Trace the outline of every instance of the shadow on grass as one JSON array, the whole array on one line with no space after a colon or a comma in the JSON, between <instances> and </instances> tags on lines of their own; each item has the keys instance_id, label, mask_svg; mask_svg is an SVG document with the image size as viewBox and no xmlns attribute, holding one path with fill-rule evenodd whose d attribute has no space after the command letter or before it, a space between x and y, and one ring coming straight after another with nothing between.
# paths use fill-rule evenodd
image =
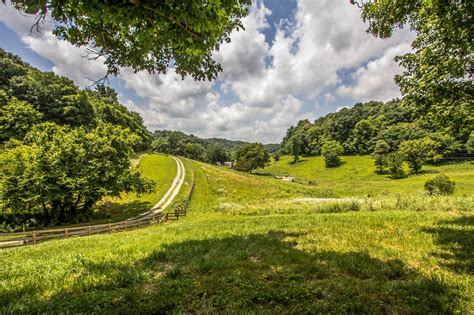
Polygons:
<instances>
[{"instance_id":1,"label":"shadow on grass","mask_svg":"<svg viewBox=\"0 0 474 315\"><path fill-rule=\"evenodd\" d=\"M445 266L458 273L470 274L474 274L474 216L465 216L452 220L440 222L438 227L429 229L425 229L425 231L436 236L435 242L443 249L443 253L435 253L435 255L443 259Z\"/></svg>"},{"instance_id":2,"label":"shadow on grass","mask_svg":"<svg viewBox=\"0 0 474 315\"><path fill-rule=\"evenodd\" d=\"M302 158L300 158L296 161L293 160L288 162L287 164L289 165L293 165L302 164L308 161L309 160Z\"/></svg>"},{"instance_id":3,"label":"shadow on grass","mask_svg":"<svg viewBox=\"0 0 474 315\"><path fill-rule=\"evenodd\" d=\"M1 295L0 304L7 310L40 313L57 312L154 313L245 313L249 312L282 313L450 313L458 307L462 297L456 289L436 278L428 278L396 259L385 261L370 257L367 253L322 251L311 254L296 248L297 241L302 235L271 232L263 235L236 236L221 239L193 240L168 245L137 262L113 261L96 263L83 258L74 260L70 275L74 280L73 285L46 299L38 298L44 289L39 286L30 288L10 288Z\"/></svg>"},{"instance_id":4,"label":"shadow on grass","mask_svg":"<svg viewBox=\"0 0 474 315\"><path fill-rule=\"evenodd\" d=\"M100 220L108 219L111 221L119 221L127 219L138 215L147 211L151 209L153 205L149 202L134 201L130 202L121 203L117 202L106 202L98 206L96 211L94 214L94 220Z\"/></svg>"}]
</instances>

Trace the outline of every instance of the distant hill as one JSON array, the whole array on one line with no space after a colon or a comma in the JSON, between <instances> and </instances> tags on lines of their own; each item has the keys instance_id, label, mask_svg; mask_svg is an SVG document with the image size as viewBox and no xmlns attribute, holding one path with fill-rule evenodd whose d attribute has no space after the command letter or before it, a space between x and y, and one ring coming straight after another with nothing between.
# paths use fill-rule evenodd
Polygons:
<instances>
[{"instance_id":1,"label":"distant hill","mask_svg":"<svg viewBox=\"0 0 474 315\"><path fill-rule=\"evenodd\" d=\"M155 140L152 146L155 151L163 153L180 155L189 157L198 160L208 161L209 159L208 155L210 150L223 157L217 160L223 160L225 155L225 159L231 159L232 155L242 146L251 142L224 139L222 138L201 138L194 135L188 135L181 131L161 130L156 130L153 134ZM280 146L279 144L265 144L265 148L271 153L279 150Z\"/></svg>"}]
</instances>

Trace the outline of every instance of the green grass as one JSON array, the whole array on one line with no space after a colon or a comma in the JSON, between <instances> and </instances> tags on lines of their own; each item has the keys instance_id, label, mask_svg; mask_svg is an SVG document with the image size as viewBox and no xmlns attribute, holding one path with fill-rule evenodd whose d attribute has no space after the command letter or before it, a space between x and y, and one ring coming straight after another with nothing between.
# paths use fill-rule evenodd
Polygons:
<instances>
[{"instance_id":1,"label":"green grass","mask_svg":"<svg viewBox=\"0 0 474 315\"><path fill-rule=\"evenodd\" d=\"M342 157L344 164L335 168L325 168L323 157L304 157L293 165L291 156L284 156L278 162L274 162L269 166L259 172L263 174L278 176L296 176L297 180L306 184L312 180L314 189L319 191L322 196L354 196L395 193L418 193L423 192L423 187L426 180L434 177L440 173L444 173L456 182L456 195L460 196L465 195L474 196L474 162L468 162L435 166L431 165L424 165L423 174L395 180L386 175L379 175L375 173L374 163L370 156L346 156Z\"/></svg>"},{"instance_id":2,"label":"green grass","mask_svg":"<svg viewBox=\"0 0 474 315\"><path fill-rule=\"evenodd\" d=\"M121 233L47 242L36 246L0 251L0 313L302 313L389 313L393 314L428 313L474 313L474 213L471 199L462 197L429 198L423 194L381 196L356 199L357 206L350 200L322 204L313 197L320 192L311 185L296 183L286 183L268 176L248 175L223 168L195 162L185 163L188 173L194 168L196 184L187 217L162 225Z\"/></svg>"},{"instance_id":3,"label":"green grass","mask_svg":"<svg viewBox=\"0 0 474 315\"><path fill-rule=\"evenodd\" d=\"M118 198L106 198L98 205L98 219L86 224L94 224L116 222L133 217L149 210L163 197L171 185L176 175L177 166L175 161L169 156L154 154L146 154L140 158L138 166L139 171L146 177L155 181L156 185L156 192L139 196L134 193L127 193L123 194Z\"/></svg>"}]
</instances>

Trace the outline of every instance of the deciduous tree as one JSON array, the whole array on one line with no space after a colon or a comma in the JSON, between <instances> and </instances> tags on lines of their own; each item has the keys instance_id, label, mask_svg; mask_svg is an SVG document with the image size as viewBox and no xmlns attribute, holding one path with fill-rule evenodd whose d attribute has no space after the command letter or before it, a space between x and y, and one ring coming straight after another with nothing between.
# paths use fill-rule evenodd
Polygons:
<instances>
[{"instance_id":1,"label":"deciduous tree","mask_svg":"<svg viewBox=\"0 0 474 315\"><path fill-rule=\"evenodd\" d=\"M247 15L251 0L210 1L206 0L156 1L91 1L69 0L65 1L49 0L32 1L28 0L11 0L12 4L23 13L36 15L39 20L47 17L55 22L53 34L77 46L89 46L93 57L104 56L109 74L118 74L120 67L132 67L135 71L146 70L150 72L163 73L167 72L169 66L173 65L176 72L183 76L189 75L196 79L213 79L222 68L212 57L212 53L220 48L221 42L230 42L230 32L244 28L240 19Z\"/></svg>"},{"instance_id":2,"label":"deciduous tree","mask_svg":"<svg viewBox=\"0 0 474 315\"><path fill-rule=\"evenodd\" d=\"M239 149L236 153L236 161L235 168L241 171L246 172L250 172L258 168L262 168L266 166L270 161L270 155L263 145L260 143L251 143L253 144L248 144L241 147Z\"/></svg>"},{"instance_id":3,"label":"deciduous tree","mask_svg":"<svg viewBox=\"0 0 474 315\"><path fill-rule=\"evenodd\" d=\"M340 165L341 163L340 155L344 152L343 148L338 141L332 140L330 140L325 143L322 148L321 153L324 158L326 166L327 167L335 167Z\"/></svg>"}]
</instances>

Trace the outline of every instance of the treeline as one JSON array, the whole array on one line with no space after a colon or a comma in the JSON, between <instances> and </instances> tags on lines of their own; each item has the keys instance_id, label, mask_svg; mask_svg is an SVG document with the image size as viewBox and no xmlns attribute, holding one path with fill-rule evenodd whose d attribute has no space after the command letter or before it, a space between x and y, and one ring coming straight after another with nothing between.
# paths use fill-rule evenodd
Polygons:
<instances>
[{"instance_id":1,"label":"treeline","mask_svg":"<svg viewBox=\"0 0 474 315\"><path fill-rule=\"evenodd\" d=\"M153 132L154 140L152 144L152 149L156 152L184 156L196 160L204 161L213 164L236 160L236 153L240 148L249 144L248 142L216 138L212 138L204 139L178 131L161 130ZM263 147L270 152L276 152L279 148L279 144L267 144Z\"/></svg>"},{"instance_id":2,"label":"treeline","mask_svg":"<svg viewBox=\"0 0 474 315\"><path fill-rule=\"evenodd\" d=\"M135 153L149 148L153 139L152 135L146 128L139 114L129 111L119 103L116 92L112 89L99 84L95 90L81 90L69 79L50 72L42 72L23 62L19 57L0 49L0 225L4 227L24 224L43 225L83 221L91 216L96 202L107 195L118 195L123 191L147 192L153 190L154 183L142 178L130 165L130 157Z\"/></svg>"},{"instance_id":3,"label":"treeline","mask_svg":"<svg viewBox=\"0 0 474 315\"><path fill-rule=\"evenodd\" d=\"M474 118L470 109L466 106L458 110L462 112L456 114L457 121L447 121L437 118L434 112L427 115L420 115L417 108L403 105L400 100L393 100L385 103L377 102L359 103L349 109L345 108L336 113L332 113L320 118L313 122L306 120L299 121L297 125L289 128L281 143L282 153L296 155L320 155L322 148L327 141L337 141L342 147L344 155L361 155L374 153L378 142L379 148L384 147L386 152L396 152L404 141L418 140L422 139L433 142L433 147L438 155L443 157L464 156L468 153L473 140Z\"/></svg>"}]
</instances>

